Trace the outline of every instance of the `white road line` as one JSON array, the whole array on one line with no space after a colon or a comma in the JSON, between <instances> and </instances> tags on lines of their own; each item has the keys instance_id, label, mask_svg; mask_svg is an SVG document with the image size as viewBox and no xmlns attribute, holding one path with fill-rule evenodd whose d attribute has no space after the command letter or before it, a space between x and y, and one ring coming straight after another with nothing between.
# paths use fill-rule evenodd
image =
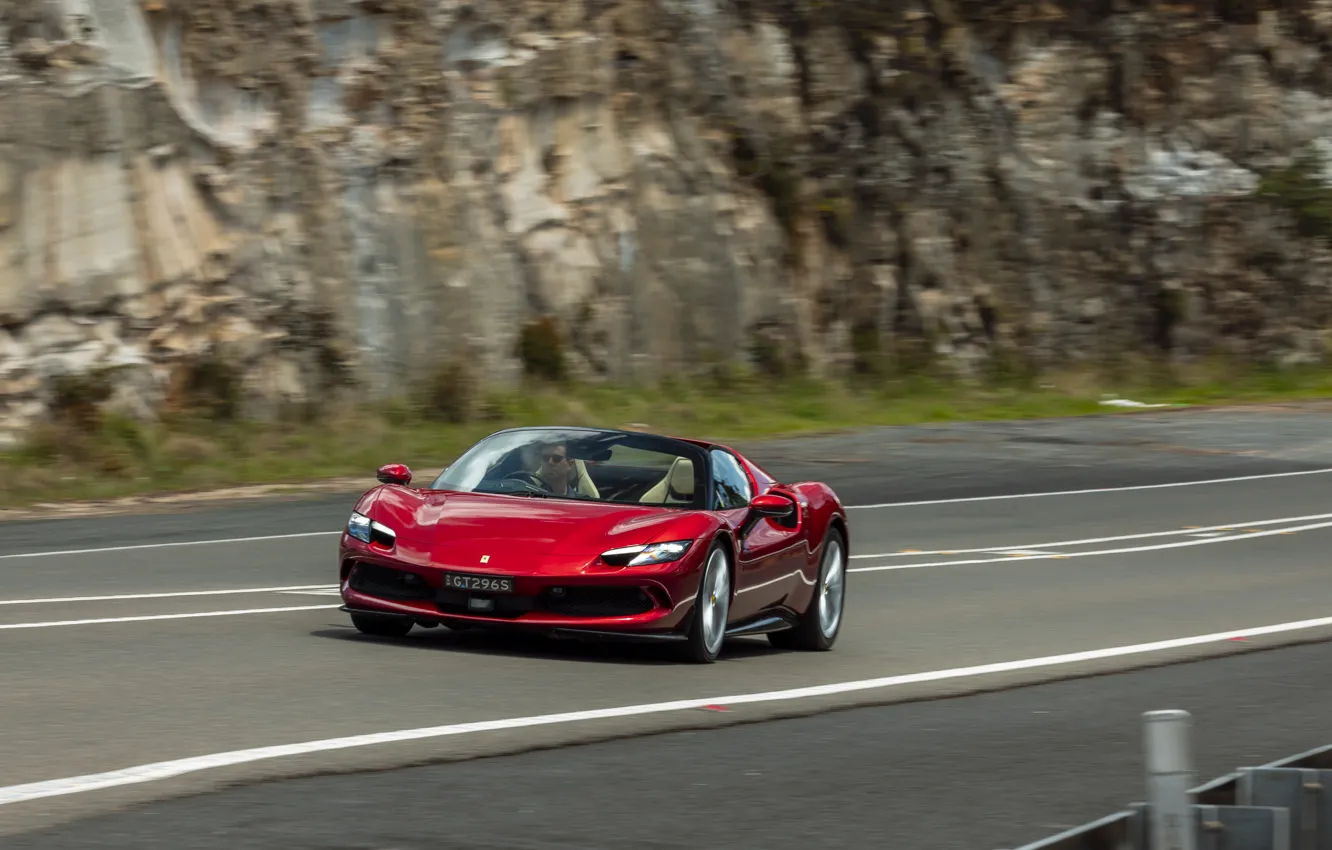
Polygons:
<instances>
[{"instance_id":1,"label":"white road line","mask_svg":"<svg viewBox=\"0 0 1332 850\"><path fill-rule=\"evenodd\" d=\"M1332 473L1332 468L1277 473L1259 474L1206 480L1074 490L992 495L988 496L951 498L920 501L850 505L846 506L848 510L860 510L964 503L982 501L998 501L1044 497L1095 494L1244 482L1298 476ZM0 556L0 560L93 554L188 546L230 544L341 535L342 529L337 530L249 537L200 540L40 552L4 554Z\"/></svg>"},{"instance_id":2,"label":"white road line","mask_svg":"<svg viewBox=\"0 0 1332 850\"><path fill-rule=\"evenodd\" d=\"M73 597L33 598L6 600L0 600L0 606L36 604L53 604L83 602L122 601L152 599L260 593L297 592L319 591L326 592L330 589L337 591L337 585L319 584L312 585L229 589L221 590L169 592Z\"/></svg>"},{"instance_id":3,"label":"white road line","mask_svg":"<svg viewBox=\"0 0 1332 850\"><path fill-rule=\"evenodd\" d=\"M853 568L848 572L873 572L998 563L1009 563L1032 560L1064 559L1146 552L1197 546L1245 541L1270 536L1332 527L1332 521L1313 524L1213 538L1188 540L1142 546L1047 555L1022 555L997 558L902 564L890 564Z\"/></svg>"},{"instance_id":4,"label":"white road line","mask_svg":"<svg viewBox=\"0 0 1332 850\"><path fill-rule=\"evenodd\" d=\"M912 557L926 555L949 555L991 553L1024 549L1034 550L1159 537L1192 535L1201 537L1203 533L1232 531L1238 528L1243 528L1287 524L1317 520L1332 519L1332 513L1239 522L1205 527L1171 529L1163 531L1046 542L1013 546L995 546L967 549L921 550L886 553L862 554L850 555L851 559L875 559L895 557Z\"/></svg>"},{"instance_id":5,"label":"white road line","mask_svg":"<svg viewBox=\"0 0 1332 850\"><path fill-rule=\"evenodd\" d=\"M247 543L337 535L341 534L343 530L339 530L248 537L185 541L149 544L140 544L108 547L20 553L0 555L0 560L92 554L205 545Z\"/></svg>"},{"instance_id":6,"label":"white road line","mask_svg":"<svg viewBox=\"0 0 1332 850\"><path fill-rule=\"evenodd\" d=\"M853 568L851 572L859 572L977 564L1024 560L1031 558L1053 558L1138 552L1206 542L1233 542L1238 540L1326 527L1325 523L1285 528L1270 532L1248 532L1216 537L1211 534L1237 529L1289 524L1314 520L1331 520L1332 513L1303 516L1233 522L1225 525L1058 541L1016 546L994 546L970 549L930 550L903 552L859 554L850 556L852 560L869 560L936 555L993 554L1006 556L1001 558L963 560L865 568ZM35 604L141 600L150 599L255 593L275 593L338 596L338 585L320 584L294 586L93 596L0 600L0 606ZM1065 554L1046 550L1101 543L1172 536L1195 538L1187 543Z\"/></svg>"},{"instance_id":7,"label":"white road line","mask_svg":"<svg viewBox=\"0 0 1332 850\"><path fill-rule=\"evenodd\" d=\"M247 609L158 615L150 615L125 617L22 623L0 624L0 630L9 630L107 624L215 617L317 610L336 609L339 605L313 605L305 606Z\"/></svg>"},{"instance_id":8,"label":"white road line","mask_svg":"<svg viewBox=\"0 0 1332 850\"><path fill-rule=\"evenodd\" d=\"M1010 500L1058 496L1084 495L1199 486L1332 473L1332 468L1261 474L1214 479L1127 486L998 495L856 505L847 506L849 510L861 510L966 503L972 502Z\"/></svg>"},{"instance_id":9,"label":"white road line","mask_svg":"<svg viewBox=\"0 0 1332 850\"><path fill-rule=\"evenodd\" d=\"M894 563L852 568L848 572L860 573L1018 562L1030 560L1065 559L1159 551L1178 548L1245 541L1271 536L1332 527L1331 521L1259 531L1251 531L1218 537L1197 537L1175 542L1077 552L1051 552L1043 550L1070 545L1167 535L1182 536L1189 534L1189 530L1180 530L1048 544L1037 547L993 547L976 550L952 550L953 553L981 553L1001 555L1002 557L911 563ZM337 585L310 585L285 588L264 588L90 597L79 597L0 601L0 605L143 599L268 592L326 596L339 595ZM107 618L0 625L0 629L55 627L104 623L118 623L315 609L339 606L309 606L297 608L271 608L113 618ZM1246 527L1292 522L1293 518L1233 524ZM869 558L898 557L904 553L885 553L878 555L861 555L852 557ZM915 555L942 554L938 552L920 552Z\"/></svg>"},{"instance_id":10,"label":"white road line","mask_svg":"<svg viewBox=\"0 0 1332 850\"><path fill-rule=\"evenodd\" d=\"M954 679L962 679L1113 658L1155 653L1207 644L1332 626L1330 617L1042 657L774 691L685 699L672 701L398 730L225 752L152 763L103 772L4 787L0 787L0 805L4 805L161 780L210 769L319 752L474 733L684 711L712 705L734 705L788 701Z\"/></svg>"}]
</instances>

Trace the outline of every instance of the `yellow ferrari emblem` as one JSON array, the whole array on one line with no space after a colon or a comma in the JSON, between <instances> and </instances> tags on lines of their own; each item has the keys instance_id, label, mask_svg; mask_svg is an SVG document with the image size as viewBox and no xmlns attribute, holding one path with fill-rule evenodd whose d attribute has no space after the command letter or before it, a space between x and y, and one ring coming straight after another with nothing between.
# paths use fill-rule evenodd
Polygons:
<instances>
[{"instance_id":1,"label":"yellow ferrari emblem","mask_svg":"<svg viewBox=\"0 0 1332 850\"><path fill-rule=\"evenodd\" d=\"M480 560L481 563L488 563L490 556L488 555L483 555Z\"/></svg>"}]
</instances>

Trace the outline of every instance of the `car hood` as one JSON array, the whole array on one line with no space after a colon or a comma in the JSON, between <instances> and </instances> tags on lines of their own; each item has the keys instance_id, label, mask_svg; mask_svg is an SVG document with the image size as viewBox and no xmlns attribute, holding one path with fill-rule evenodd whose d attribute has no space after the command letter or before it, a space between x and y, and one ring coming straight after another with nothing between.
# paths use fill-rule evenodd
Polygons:
<instances>
[{"instance_id":1,"label":"car hood","mask_svg":"<svg viewBox=\"0 0 1332 850\"><path fill-rule=\"evenodd\" d=\"M372 518L394 530L400 544L409 543L413 549L426 549L442 560L476 564L487 554L500 560L547 555L596 556L611 548L671 539L670 531L691 537L690 512L650 506L620 505L571 500L518 497L438 491L417 491L390 485L382 490L372 509Z\"/></svg>"}]
</instances>

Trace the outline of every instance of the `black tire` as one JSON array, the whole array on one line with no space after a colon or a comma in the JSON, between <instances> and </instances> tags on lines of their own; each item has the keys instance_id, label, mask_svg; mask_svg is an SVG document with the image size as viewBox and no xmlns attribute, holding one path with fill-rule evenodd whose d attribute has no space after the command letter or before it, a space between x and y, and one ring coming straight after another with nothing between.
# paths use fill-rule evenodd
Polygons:
<instances>
[{"instance_id":1,"label":"black tire","mask_svg":"<svg viewBox=\"0 0 1332 850\"><path fill-rule=\"evenodd\" d=\"M400 638L406 636L411 630L415 624L413 620L404 617L378 616L369 614L351 613L351 619L354 627L363 634L379 637L394 638Z\"/></svg>"},{"instance_id":2,"label":"black tire","mask_svg":"<svg viewBox=\"0 0 1332 850\"><path fill-rule=\"evenodd\" d=\"M730 559L723 541L717 540L710 548L702 570L698 593L690 615L687 637L683 647L683 653L686 659L694 663L713 664L719 657L725 641L725 632L733 594L730 570ZM717 641L715 628L709 636L707 622L713 622L720 617L721 638Z\"/></svg>"},{"instance_id":3,"label":"black tire","mask_svg":"<svg viewBox=\"0 0 1332 850\"><path fill-rule=\"evenodd\" d=\"M821 552L821 562L816 586L807 609L801 616L799 624L794 628L768 634L769 643L778 648L801 651L829 651L834 646L844 621L846 573L846 551L845 536L834 526L827 532ZM820 616L820 598L825 585L829 579L829 570L835 565L839 567L834 580L839 580L836 592L839 596L836 621L830 632L822 627Z\"/></svg>"}]
</instances>

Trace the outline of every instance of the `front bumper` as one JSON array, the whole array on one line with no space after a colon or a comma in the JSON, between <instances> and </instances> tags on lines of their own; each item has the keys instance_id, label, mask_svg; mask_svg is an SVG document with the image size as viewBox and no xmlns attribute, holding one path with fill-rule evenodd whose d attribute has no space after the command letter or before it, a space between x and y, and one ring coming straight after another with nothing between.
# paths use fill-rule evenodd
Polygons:
<instances>
[{"instance_id":1,"label":"front bumper","mask_svg":"<svg viewBox=\"0 0 1332 850\"><path fill-rule=\"evenodd\" d=\"M425 623L460 623L533 629L548 632L570 632L669 637L678 630L687 614L686 606L676 603L675 582L625 571L603 574L516 576L514 593L488 593L442 588L442 570L358 559L340 585L345 610L356 613L403 616Z\"/></svg>"}]
</instances>

